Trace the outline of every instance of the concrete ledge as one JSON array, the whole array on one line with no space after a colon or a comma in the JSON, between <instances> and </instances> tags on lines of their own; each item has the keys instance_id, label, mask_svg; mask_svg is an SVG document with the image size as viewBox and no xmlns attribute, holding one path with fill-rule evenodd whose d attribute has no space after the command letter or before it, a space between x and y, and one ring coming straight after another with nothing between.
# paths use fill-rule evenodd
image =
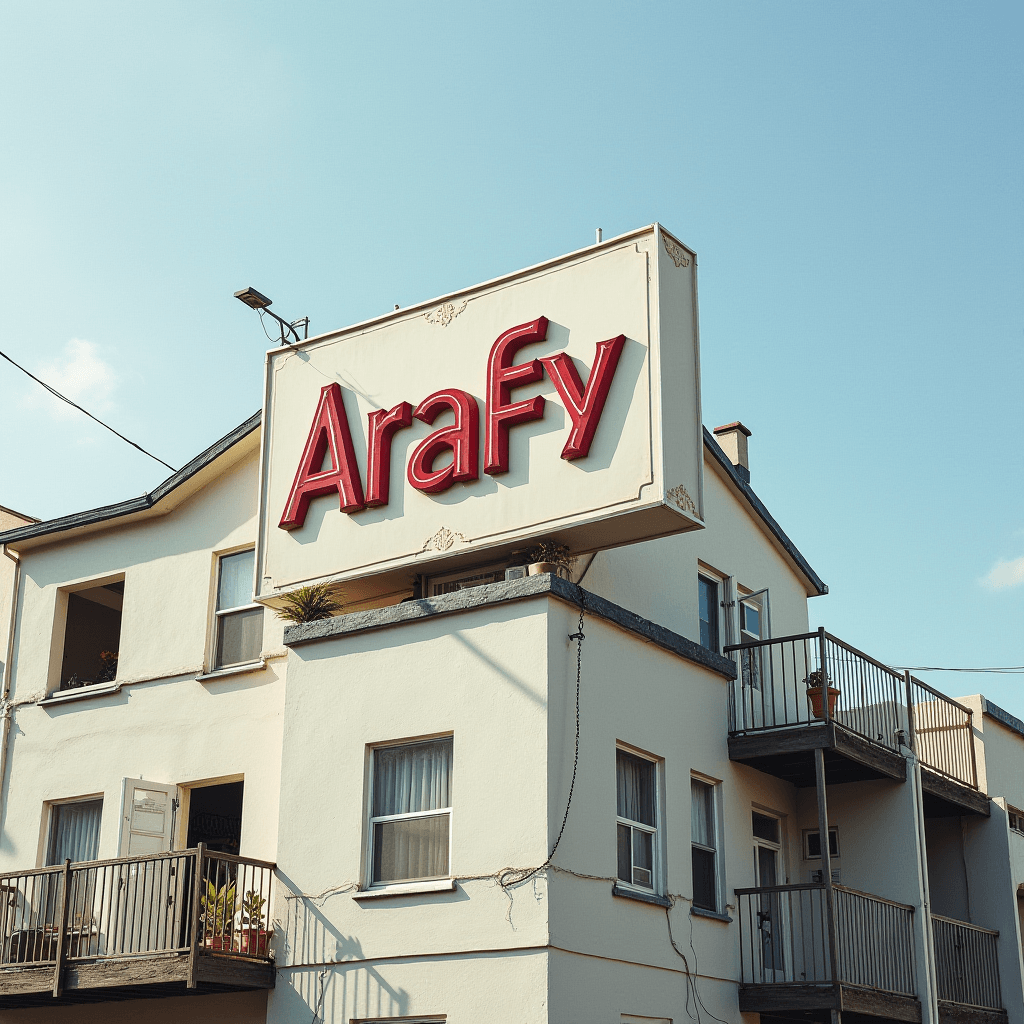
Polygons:
<instances>
[{"instance_id":1,"label":"concrete ledge","mask_svg":"<svg viewBox=\"0 0 1024 1024\"><path fill-rule=\"evenodd\" d=\"M552 574L543 574L519 580L506 581L468 589L451 594L405 602L385 608L351 613L309 623L286 627L284 635L285 646L292 647L328 638L337 638L401 625L407 623L548 595L564 601L578 608L582 596L587 615L595 615L669 652L717 673L727 679L736 678L736 668L732 661L674 632Z\"/></svg>"},{"instance_id":2,"label":"concrete ledge","mask_svg":"<svg viewBox=\"0 0 1024 1024\"><path fill-rule=\"evenodd\" d=\"M653 892L645 892L617 884L613 884L612 891L613 896L629 899L670 909L673 902L667 897Z\"/></svg>"}]
</instances>

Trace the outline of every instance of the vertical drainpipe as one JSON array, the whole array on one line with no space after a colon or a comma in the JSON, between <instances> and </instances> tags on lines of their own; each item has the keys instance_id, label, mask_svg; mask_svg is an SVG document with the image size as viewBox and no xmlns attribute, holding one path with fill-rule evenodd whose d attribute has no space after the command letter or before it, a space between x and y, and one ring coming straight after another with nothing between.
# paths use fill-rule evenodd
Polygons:
<instances>
[{"instance_id":1,"label":"vertical drainpipe","mask_svg":"<svg viewBox=\"0 0 1024 1024\"><path fill-rule=\"evenodd\" d=\"M926 852L926 839L920 764L915 752L911 751L907 759L908 767L911 777L917 835L918 869L920 873L921 885L923 926L921 930L924 946L923 953L927 990L921 997L923 1023L938 1022L937 983L935 972L935 956L930 904L930 888Z\"/></svg>"},{"instance_id":2,"label":"vertical drainpipe","mask_svg":"<svg viewBox=\"0 0 1024 1024\"><path fill-rule=\"evenodd\" d=\"M15 563L10 615L6 645L2 691L0 691L0 716L3 722L2 733L0 740L0 834L2 834L5 811L3 804L3 788L6 775L7 754L11 724L12 707L10 701L12 664L14 641L20 590L21 562L19 558L9 552L6 544L3 544L3 554Z\"/></svg>"}]
</instances>

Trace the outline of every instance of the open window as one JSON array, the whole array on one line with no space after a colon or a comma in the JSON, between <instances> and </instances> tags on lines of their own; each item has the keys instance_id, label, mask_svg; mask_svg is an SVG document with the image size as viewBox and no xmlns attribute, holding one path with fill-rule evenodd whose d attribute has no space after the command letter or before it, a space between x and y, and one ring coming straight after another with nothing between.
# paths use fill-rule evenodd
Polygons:
<instances>
[{"instance_id":1,"label":"open window","mask_svg":"<svg viewBox=\"0 0 1024 1024\"><path fill-rule=\"evenodd\" d=\"M124 578L120 580L75 591L67 594L67 606L59 686L61 690L72 689L90 684L110 682L116 679L121 636Z\"/></svg>"}]
</instances>

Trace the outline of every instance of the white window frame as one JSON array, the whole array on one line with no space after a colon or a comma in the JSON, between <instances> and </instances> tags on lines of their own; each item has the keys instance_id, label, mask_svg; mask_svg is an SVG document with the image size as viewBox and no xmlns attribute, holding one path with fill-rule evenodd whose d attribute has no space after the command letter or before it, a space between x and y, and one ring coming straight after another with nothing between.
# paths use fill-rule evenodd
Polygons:
<instances>
[{"instance_id":1,"label":"white window frame","mask_svg":"<svg viewBox=\"0 0 1024 1024\"><path fill-rule=\"evenodd\" d=\"M454 769L454 733L445 733L377 743L368 746L368 780L366 810L367 829L364 853L365 857L364 890L378 891L391 889L404 890L453 878L453 816L455 776ZM452 775L449 788L450 807L418 812L378 816L372 816L375 778L375 751L383 749L413 745L441 740L450 740L452 744ZM423 817L438 816L448 814L448 874L423 878L376 882L373 878L373 861L375 824L390 821Z\"/></svg>"},{"instance_id":2,"label":"white window frame","mask_svg":"<svg viewBox=\"0 0 1024 1024\"><path fill-rule=\"evenodd\" d=\"M717 648L709 648L720 654L724 646L732 642L728 634L727 591L729 577L713 569L702 562L698 562L697 569L698 578L697 597L697 642L700 643L700 578L703 577L717 586L716 626L717 642Z\"/></svg>"},{"instance_id":3,"label":"white window frame","mask_svg":"<svg viewBox=\"0 0 1024 1024\"><path fill-rule=\"evenodd\" d=\"M233 671L250 665L257 665L261 663L263 646L262 631L260 649L255 658L248 661L223 665L218 664L217 655L220 636L220 623L223 617L241 612L259 609L264 610L263 627L266 619L264 606L254 601L248 604L221 610L218 609L221 575L221 563L223 559L252 550L255 560L255 547L251 543L234 548L215 552L214 562L211 606L213 614L208 659L208 672L213 673Z\"/></svg>"},{"instance_id":4,"label":"white window frame","mask_svg":"<svg viewBox=\"0 0 1024 1024\"><path fill-rule=\"evenodd\" d=\"M821 853L814 855L810 853L810 837L813 835L819 836L819 850L821 849L820 844L820 829L816 828L803 829L803 859L809 861L818 861L822 859ZM839 830L837 825L829 825L828 829L830 840L830 858L837 858L841 857L841 848L839 838ZM831 838L833 834L835 837L835 853L831 852Z\"/></svg>"},{"instance_id":5,"label":"white window frame","mask_svg":"<svg viewBox=\"0 0 1024 1024\"><path fill-rule=\"evenodd\" d=\"M37 857L38 867L57 866L48 864L51 846L52 832L56 817L56 808L72 804L98 802L102 805L97 857L102 848L103 830L104 825L103 808L106 802L104 792L97 793L69 798L61 798L45 801L42 825L42 832Z\"/></svg>"},{"instance_id":6,"label":"white window frame","mask_svg":"<svg viewBox=\"0 0 1024 1024\"><path fill-rule=\"evenodd\" d=\"M618 825L622 824L652 835L652 887L648 888L632 882L632 833L630 843L631 865L631 880L627 882L619 877L616 863L616 886L645 894L664 895L665 889L663 870L664 857L662 848L663 830L660 824L663 820L663 776L664 760L647 752L620 742L616 746L616 754L620 751L648 762L652 765L654 772L655 806L655 826L651 826L617 815L618 793L616 772L616 788L614 796L616 850L618 835Z\"/></svg>"},{"instance_id":7,"label":"white window frame","mask_svg":"<svg viewBox=\"0 0 1024 1024\"><path fill-rule=\"evenodd\" d=\"M1019 835L1024 835L1024 811L1008 803L1006 807L1007 813L1007 819L1010 830Z\"/></svg>"},{"instance_id":8,"label":"white window frame","mask_svg":"<svg viewBox=\"0 0 1024 1024\"><path fill-rule=\"evenodd\" d=\"M715 896L716 906L712 909L694 906L697 911L721 914L725 914L725 889L722 817L723 806L722 799L722 781L692 770L690 774L691 783L695 781L710 787L712 791L713 833L715 845L713 849L694 841L691 833L691 852L693 847L714 853L715 881ZM694 884L691 876L691 890Z\"/></svg>"}]
</instances>

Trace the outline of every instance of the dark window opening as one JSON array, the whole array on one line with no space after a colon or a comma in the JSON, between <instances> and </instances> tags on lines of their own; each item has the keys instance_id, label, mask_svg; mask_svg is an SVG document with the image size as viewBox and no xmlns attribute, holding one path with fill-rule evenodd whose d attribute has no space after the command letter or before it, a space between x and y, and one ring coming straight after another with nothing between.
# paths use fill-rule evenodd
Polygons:
<instances>
[{"instance_id":1,"label":"dark window opening","mask_svg":"<svg viewBox=\"0 0 1024 1024\"><path fill-rule=\"evenodd\" d=\"M820 830L806 832L806 859L818 859L822 857L821 847ZM829 827L829 845L830 857L839 857L838 831L837 827Z\"/></svg>"},{"instance_id":2,"label":"dark window opening","mask_svg":"<svg viewBox=\"0 0 1024 1024\"><path fill-rule=\"evenodd\" d=\"M698 578L699 600L699 619L700 643L703 647L719 653L719 608L718 583L699 574Z\"/></svg>"},{"instance_id":3,"label":"dark window opening","mask_svg":"<svg viewBox=\"0 0 1024 1024\"><path fill-rule=\"evenodd\" d=\"M94 683L110 682L116 678L121 633L124 581L70 593L68 599L63 655L60 677L60 689L70 689Z\"/></svg>"},{"instance_id":4,"label":"dark window opening","mask_svg":"<svg viewBox=\"0 0 1024 1024\"><path fill-rule=\"evenodd\" d=\"M210 851L239 855L241 832L244 782L238 782L192 788L189 795L189 814L186 848L193 849L202 841Z\"/></svg>"}]
</instances>

